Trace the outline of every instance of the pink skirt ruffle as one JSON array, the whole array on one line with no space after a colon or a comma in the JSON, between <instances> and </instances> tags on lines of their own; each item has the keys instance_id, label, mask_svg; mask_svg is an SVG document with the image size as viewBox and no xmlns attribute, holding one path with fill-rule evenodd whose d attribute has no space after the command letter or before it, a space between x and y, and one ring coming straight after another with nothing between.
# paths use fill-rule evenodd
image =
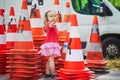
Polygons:
<instances>
[{"instance_id":1,"label":"pink skirt ruffle","mask_svg":"<svg viewBox=\"0 0 120 80\"><path fill-rule=\"evenodd\" d=\"M61 49L62 48L58 43L51 42L47 43L42 44L40 48L42 49L40 51L41 55L46 56L54 55L55 57L60 56L61 56L60 48Z\"/></svg>"}]
</instances>

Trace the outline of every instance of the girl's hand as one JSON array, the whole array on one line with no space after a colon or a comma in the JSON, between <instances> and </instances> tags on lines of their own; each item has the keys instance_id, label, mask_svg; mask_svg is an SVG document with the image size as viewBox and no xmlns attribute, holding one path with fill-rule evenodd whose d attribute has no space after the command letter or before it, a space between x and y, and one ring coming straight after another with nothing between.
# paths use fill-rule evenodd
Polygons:
<instances>
[{"instance_id":1,"label":"girl's hand","mask_svg":"<svg viewBox=\"0 0 120 80\"><path fill-rule=\"evenodd\" d=\"M53 28L56 22L55 20L54 20L50 22L49 27L52 28Z\"/></svg>"},{"instance_id":2,"label":"girl's hand","mask_svg":"<svg viewBox=\"0 0 120 80\"><path fill-rule=\"evenodd\" d=\"M39 51L38 52L37 54L41 54L41 50Z\"/></svg>"}]
</instances>

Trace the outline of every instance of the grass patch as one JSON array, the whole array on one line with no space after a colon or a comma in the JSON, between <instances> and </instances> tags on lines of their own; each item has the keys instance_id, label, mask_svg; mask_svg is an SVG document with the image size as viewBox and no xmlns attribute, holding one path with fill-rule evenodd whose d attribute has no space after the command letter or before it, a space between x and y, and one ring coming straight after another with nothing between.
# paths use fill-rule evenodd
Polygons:
<instances>
[{"instance_id":1,"label":"grass patch","mask_svg":"<svg viewBox=\"0 0 120 80\"><path fill-rule=\"evenodd\" d=\"M112 60L106 60L108 61L107 68L111 70L120 70L120 59L114 59Z\"/></svg>"}]
</instances>

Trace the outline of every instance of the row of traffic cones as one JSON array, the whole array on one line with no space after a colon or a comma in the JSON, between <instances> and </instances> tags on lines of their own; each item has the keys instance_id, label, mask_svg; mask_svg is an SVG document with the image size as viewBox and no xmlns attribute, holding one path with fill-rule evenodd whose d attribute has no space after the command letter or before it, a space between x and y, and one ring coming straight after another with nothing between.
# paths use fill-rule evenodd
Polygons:
<instances>
[{"instance_id":1,"label":"row of traffic cones","mask_svg":"<svg viewBox=\"0 0 120 80\"><path fill-rule=\"evenodd\" d=\"M39 61L41 57L39 55L39 59L37 53L37 49L34 49L34 45L33 41L32 36L33 35L31 31L32 30L30 24L29 18L28 16L26 0L23 0L22 11L21 16L19 22L18 30L16 34L16 40L13 49L11 49L9 55L7 63L10 64L6 67L8 68L7 72L9 72L10 76L9 80L15 80L17 79L22 80L26 80L28 79L33 80L37 80L38 76L38 71L41 72L42 72L38 67L38 65L44 69L44 66L42 66L38 64L38 59ZM63 68L59 69L61 70L58 69L58 78L61 80L67 80L71 79L82 80L89 80L94 77L94 72L92 72L87 68L85 68L83 57L81 41L79 36L78 25L77 21L76 16L75 14L71 14L69 18L71 18L68 20L71 20L70 35L70 40L68 42L70 41L69 46L69 50L66 54L66 58L65 59ZM34 28L33 27L33 32L34 30L38 30L40 29ZM63 44L65 40L60 39L62 42ZM35 16L31 15L31 18L35 18ZM39 38L41 37L37 36L37 40L39 40ZM35 40L37 34L35 32ZM32 26L36 27L38 26L34 25ZM100 61L101 59L104 62L101 57ZM34 12L33 12L34 14L36 13ZM61 44L62 46L64 45L62 44ZM44 58L43 61L45 60L46 61ZM103 64L104 66L106 65L104 64ZM12 20L14 19L9 19ZM88 57L87 59L89 59ZM42 63L41 61L40 63ZM45 64L44 62L43 64ZM32 73L31 71L32 69ZM37 22L37 19L36 20ZM10 24L11 26L11 23ZM78 66L79 65L81 66Z\"/></svg>"}]
</instances>

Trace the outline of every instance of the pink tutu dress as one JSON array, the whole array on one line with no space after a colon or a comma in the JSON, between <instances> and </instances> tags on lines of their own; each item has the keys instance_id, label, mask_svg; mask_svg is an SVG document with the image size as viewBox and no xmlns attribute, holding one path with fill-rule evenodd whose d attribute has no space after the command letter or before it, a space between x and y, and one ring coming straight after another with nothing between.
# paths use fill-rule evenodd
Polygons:
<instances>
[{"instance_id":1,"label":"pink tutu dress","mask_svg":"<svg viewBox=\"0 0 120 80\"><path fill-rule=\"evenodd\" d=\"M58 33L56 25L55 24L53 28L48 27L50 26L49 25L48 23L45 27L47 32L47 34L46 38L45 43L40 46L41 50L40 51L41 55L46 56L54 55L55 57L60 56L61 56L61 52L60 51L62 47L59 45L58 40Z\"/></svg>"}]
</instances>

